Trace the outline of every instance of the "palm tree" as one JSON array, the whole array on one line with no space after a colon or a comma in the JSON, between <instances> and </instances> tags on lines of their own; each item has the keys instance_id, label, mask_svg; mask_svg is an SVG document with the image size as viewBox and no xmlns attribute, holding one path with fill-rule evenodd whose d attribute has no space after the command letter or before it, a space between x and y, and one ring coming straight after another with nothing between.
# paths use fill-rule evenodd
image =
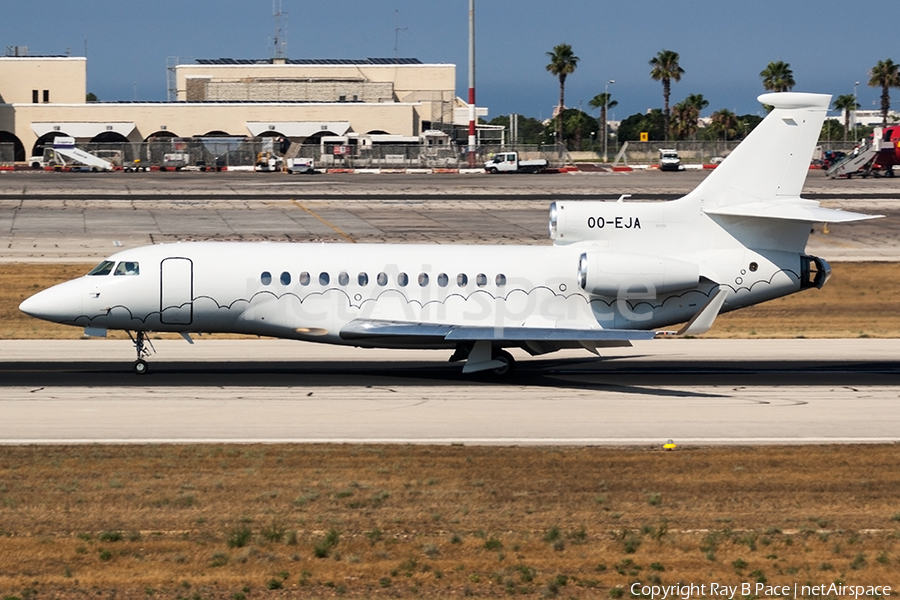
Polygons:
<instances>
[{"instance_id":1,"label":"palm tree","mask_svg":"<svg viewBox=\"0 0 900 600\"><path fill-rule=\"evenodd\" d=\"M709 102L704 98L702 94L691 94L683 101L674 106L675 128L676 137L680 139L685 139L695 135L699 127L699 120L700 112L705 108L709 106Z\"/></svg>"},{"instance_id":2,"label":"palm tree","mask_svg":"<svg viewBox=\"0 0 900 600\"><path fill-rule=\"evenodd\" d=\"M781 61L770 62L766 68L759 74L763 79L763 86L765 90L775 92L783 92L790 91L796 84L789 64Z\"/></svg>"},{"instance_id":3,"label":"palm tree","mask_svg":"<svg viewBox=\"0 0 900 600\"><path fill-rule=\"evenodd\" d=\"M850 112L859 109L860 107L854 94L845 94L837 97L834 102L834 109L844 111L844 141L846 143L850 126Z\"/></svg>"},{"instance_id":4,"label":"palm tree","mask_svg":"<svg viewBox=\"0 0 900 600\"><path fill-rule=\"evenodd\" d=\"M557 142L562 143L563 122L562 115L565 105L564 101L565 89L565 82L568 75L574 72L580 59L573 54L572 47L568 44L561 44L554 47L552 51L546 53L550 58L550 63L546 66L546 70L559 78L559 102L557 116Z\"/></svg>"},{"instance_id":5,"label":"palm tree","mask_svg":"<svg viewBox=\"0 0 900 600\"><path fill-rule=\"evenodd\" d=\"M600 121L600 130L604 136L607 129L607 117L608 109L617 106L618 102L611 99L611 94L604 92L592 98L589 102L589 106L595 109L600 109L601 114Z\"/></svg>"},{"instance_id":6,"label":"palm tree","mask_svg":"<svg viewBox=\"0 0 900 600\"><path fill-rule=\"evenodd\" d=\"M881 102L882 126L886 126L888 113L890 109L890 101L889 88L900 88L900 74L898 74L898 69L900 65L896 64L889 58L884 61L880 61L869 71L870 79L868 83L870 87L882 87Z\"/></svg>"},{"instance_id":7,"label":"palm tree","mask_svg":"<svg viewBox=\"0 0 900 600\"><path fill-rule=\"evenodd\" d=\"M669 102L671 87L671 81L680 81L681 75L685 72L680 66L678 62L680 58L679 53L669 50L662 50L653 58L648 63L653 66L650 74L652 79L658 81L662 81L663 86L664 104L664 131L665 139L669 140L669 119L670 113Z\"/></svg>"},{"instance_id":8,"label":"palm tree","mask_svg":"<svg viewBox=\"0 0 900 600\"><path fill-rule=\"evenodd\" d=\"M739 132L740 123L736 115L728 109L722 109L715 112L711 115L712 126L716 131L721 132L724 140L727 140L737 136Z\"/></svg>"}]
</instances>

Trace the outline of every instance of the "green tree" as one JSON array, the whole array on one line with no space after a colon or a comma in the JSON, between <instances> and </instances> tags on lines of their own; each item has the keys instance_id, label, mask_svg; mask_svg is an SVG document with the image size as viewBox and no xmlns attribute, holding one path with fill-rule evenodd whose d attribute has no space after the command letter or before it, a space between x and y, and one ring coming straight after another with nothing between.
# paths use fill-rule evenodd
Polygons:
<instances>
[{"instance_id":1,"label":"green tree","mask_svg":"<svg viewBox=\"0 0 900 600\"><path fill-rule=\"evenodd\" d=\"M763 86L765 90L773 92L784 92L789 91L796 85L790 65L782 61L770 62L766 68L760 72L760 76L763 80Z\"/></svg>"},{"instance_id":2,"label":"green tree","mask_svg":"<svg viewBox=\"0 0 900 600\"><path fill-rule=\"evenodd\" d=\"M822 128L819 135L819 140L827 142L835 141L842 137L846 142L847 134L846 128L836 119L826 119L823 124Z\"/></svg>"},{"instance_id":3,"label":"green tree","mask_svg":"<svg viewBox=\"0 0 900 600\"><path fill-rule=\"evenodd\" d=\"M542 122L534 118L519 115L518 120L518 138L517 143L524 144L539 144L544 142L544 134L545 128ZM501 115L490 120L488 124L495 125L503 125L509 132L510 124L510 115Z\"/></svg>"},{"instance_id":4,"label":"green tree","mask_svg":"<svg viewBox=\"0 0 900 600\"><path fill-rule=\"evenodd\" d=\"M607 128L608 109L618 105L617 101L611 99L611 94L604 92L599 94L598 94L589 101L589 106L595 109L600 109L600 116L599 122L600 126L599 131L601 132L600 135L604 135L604 131L608 134Z\"/></svg>"},{"instance_id":5,"label":"green tree","mask_svg":"<svg viewBox=\"0 0 900 600\"><path fill-rule=\"evenodd\" d=\"M837 97L834 102L834 109L843 111L844 115L844 141L847 142L847 137L850 127L850 115L851 111L858 110L860 107L854 94L845 94Z\"/></svg>"},{"instance_id":6,"label":"green tree","mask_svg":"<svg viewBox=\"0 0 900 600\"><path fill-rule=\"evenodd\" d=\"M671 90L671 81L679 82L684 71L679 64L680 57L678 53L670 50L662 50L653 58L648 63L653 67L650 74L653 80L662 82L663 88L664 103L663 120L664 136L665 140L669 140L669 127L670 111L669 102Z\"/></svg>"},{"instance_id":7,"label":"green tree","mask_svg":"<svg viewBox=\"0 0 900 600\"><path fill-rule=\"evenodd\" d=\"M727 109L721 109L711 114L711 127L714 132L724 140L734 139L740 135L741 131L741 123L737 116L731 111Z\"/></svg>"},{"instance_id":8,"label":"green tree","mask_svg":"<svg viewBox=\"0 0 900 600\"><path fill-rule=\"evenodd\" d=\"M88 92L86 95L86 102L96 102L98 101L98 97L92 92Z\"/></svg>"},{"instance_id":9,"label":"green tree","mask_svg":"<svg viewBox=\"0 0 900 600\"><path fill-rule=\"evenodd\" d=\"M591 134L598 130L598 121L588 114L576 109L566 109L563 113L563 139L564 143L572 142L571 147L576 150L583 150L583 139L591 139ZM571 146L567 143L567 147Z\"/></svg>"},{"instance_id":10,"label":"green tree","mask_svg":"<svg viewBox=\"0 0 900 600\"><path fill-rule=\"evenodd\" d=\"M617 138L621 141L636 141L640 139L640 132L648 132L650 140L660 140L664 139L664 118L661 109L653 109L645 113L636 113L626 118L621 122L617 132Z\"/></svg>"},{"instance_id":11,"label":"green tree","mask_svg":"<svg viewBox=\"0 0 900 600\"><path fill-rule=\"evenodd\" d=\"M900 88L900 74L898 71L899 64L894 63L891 59L887 59L879 62L869 71L870 79L867 86L874 87L881 87L882 91L881 98L882 126L887 126L888 113L890 109L890 96L889 92L890 88Z\"/></svg>"},{"instance_id":12,"label":"green tree","mask_svg":"<svg viewBox=\"0 0 900 600\"><path fill-rule=\"evenodd\" d=\"M673 128L676 139L687 139L696 135L699 128L699 120L700 112L709 105L708 101L704 99L702 94L691 94L684 100L673 107Z\"/></svg>"},{"instance_id":13,"label":"green tree","mask_svg":"<svg viewBox=\"0 0 900 600\"><path fill-rule=\"evenodd\" d=\"M572 48L569 44L561 44L554 47L552 51L546 53L550 58L550 63L546 65L546 70L558 77L559 83L559 99L557 119L557 130L560 141L562 141L563 123L563 119L562 115L565 105L565 82L568 75L574 72L580 59L574 55Z\"/></svg>"}]
</instances>

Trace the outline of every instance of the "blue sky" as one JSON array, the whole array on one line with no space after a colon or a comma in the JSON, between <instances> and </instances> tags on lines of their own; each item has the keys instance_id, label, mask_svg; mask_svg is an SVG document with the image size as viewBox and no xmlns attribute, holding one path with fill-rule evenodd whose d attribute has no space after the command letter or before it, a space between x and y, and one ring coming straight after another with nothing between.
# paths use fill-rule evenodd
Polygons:
<instances>
[{"instance_id":1,"label":"blue sky","mask_svg":"<svg viewBox=\"0 0 900 600\"><path fill-rule=\"evenodd\" d=\"M868 23L849 21L846 1L820 0L814 3L758 0L752 3L727 0L613 2L605 1L476 0L477 68L477 101L494 116L516 112L534 117L548 117L558 97L557 80L545 70L548 52L556 44L569 43L581 60L566 86L566 106L583 107L613 79L610 91L619 104L610 118L620 118L662 105L661 83L650 80L648 60L663 48L679 52L685 73L681 81L673 84L672 103L692 93L702 93L711 104L704 115L723 107L744 114L761 111L755 97L763 91L759 74L771 60L789 62L797 82L795 90L837 94L852 93L854 82L859 81L859 101L864 109L876 108L880 91L866 86L867 72L877 61L889 58L896 47ZM265 58L271 56L275 27L272 0L156 0L152 2L33 0L29 2L4 2L0 31L1 46L27 45L31 54L74 54L88 57L88 89L104 100L132 100L162 100L166 98L166 59L170 56L189 58ZM397 39L399 56L457 65L457 94L466 97L468 0L283 0L287 29L287 55L292 58L344 58L393 57Z\"/></svg>"}]
</instances>

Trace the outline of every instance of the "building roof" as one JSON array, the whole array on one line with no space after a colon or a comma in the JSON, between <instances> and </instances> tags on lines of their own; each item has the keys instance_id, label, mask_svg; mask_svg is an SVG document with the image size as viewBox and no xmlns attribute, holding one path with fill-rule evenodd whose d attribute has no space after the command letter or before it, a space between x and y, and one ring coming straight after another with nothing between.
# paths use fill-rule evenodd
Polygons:
<instances>
[{"instance_id":1,"label":"building roof","mask_svg":"<svg viewBox=\"0 0 900 600\"><path fill-rule=\"evenodd\" d=\"M365 59L285 59L285 64L300 65L416 65L423 64L418 58L367 58ZM196 64L207 65L258 65L273 64L275 59L247 59L218 58L214 59L196 59Z\"/></svg>"}]
</instances>

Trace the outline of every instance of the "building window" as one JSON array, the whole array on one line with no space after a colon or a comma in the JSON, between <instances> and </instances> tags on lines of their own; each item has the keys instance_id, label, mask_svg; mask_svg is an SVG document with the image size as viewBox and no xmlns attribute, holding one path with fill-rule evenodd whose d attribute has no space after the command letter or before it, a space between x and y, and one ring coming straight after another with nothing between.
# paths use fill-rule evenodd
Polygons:
<instances>
[{"instance_id":1,"label":"building window","mask_svg":"<svg viewBox=\"0 0 900 600\"><path fill-rule=\"evenodd\" d=\"M43 90L43 102L45 103L49 103L50 101L50 94L49 90Z\"/></svg>"},{"instance_id":2,"label":"building window","mask_svg":"<svg viewBox=\"0 0 900 600\"><path fill-rule=\"evenodd\" d=\"M32 103L38 103L39 101L39 91L37 90L32 90Z\"/></svg>"}]
</instances>

